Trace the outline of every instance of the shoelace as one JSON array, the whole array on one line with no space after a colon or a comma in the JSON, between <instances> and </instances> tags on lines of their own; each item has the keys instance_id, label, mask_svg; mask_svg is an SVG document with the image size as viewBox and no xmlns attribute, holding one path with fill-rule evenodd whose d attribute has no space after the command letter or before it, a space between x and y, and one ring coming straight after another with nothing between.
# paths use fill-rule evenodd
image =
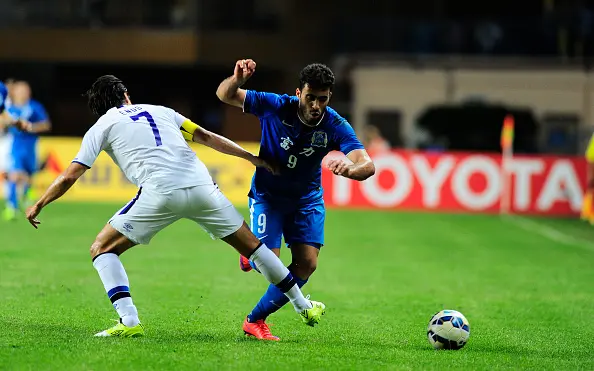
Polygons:
<instances>
[{"instance_id":1,"label":"shoelace","mask_svg":"<svg viewBox=\"0 0 594 371\"><path fill-rule=\"evenodd\" d=\"M261 331L263 336L272 336L272 335L268 326L263 320L257 320L256 323Z\"/></svg>"}]
</instances>

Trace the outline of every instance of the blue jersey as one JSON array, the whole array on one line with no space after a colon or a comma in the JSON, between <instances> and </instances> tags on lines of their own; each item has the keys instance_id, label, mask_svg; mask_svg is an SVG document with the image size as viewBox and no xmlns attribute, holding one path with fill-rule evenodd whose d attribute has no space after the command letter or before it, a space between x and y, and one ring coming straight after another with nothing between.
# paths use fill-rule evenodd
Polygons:
<instances>
[{"instance_id":1,"label":"blue jersey","mask_svg":"<svg viewBox=\"0 0 594 371\"><path fill-rule=\"evenodd\" d=\"M244 105L244 111L258 116L262 129L260 156L265 159L273 161L280 166L280 175L275 176L263 168L256 168L249 196L254 199L271 200L296 200L313 201L322 198L323 193L321 185L321 161L331 151L336 150L347 154L352 151L365 148L356 136L350 124L334 110L328 106L320 123L314 127L305 126L297 115L299 99L295 96L283 95L247 90Z\"/></svg>"},{"instance_id":2,"label":"blue jersey","mask_svg":"<svg viewBox=\"0 0 594 371\"><path fill-rule=\"evenodd\" d=\"M0 113L2 113L5 109L6 101L8 97L8 91L6 87L3 83L0 82Z\"/></svg>"},{"instance_id":3,"label":"blue jersey","mask_svg":"<svg viewBox=\"0 0 594 371\"><path fill-rule=\"evenodd\" d=\"M7 111L14 120L23 120L33 124L40 123L47 121L48 116L42 104L34 100L30 100L28 103L22 106L16 106L12 104L8 105ZM13 138L13 153L18 152L29 152L35 149L38 138L38 134L24 132L14 127L10 127L10 132Z\"/></svg>"}]
</instances>

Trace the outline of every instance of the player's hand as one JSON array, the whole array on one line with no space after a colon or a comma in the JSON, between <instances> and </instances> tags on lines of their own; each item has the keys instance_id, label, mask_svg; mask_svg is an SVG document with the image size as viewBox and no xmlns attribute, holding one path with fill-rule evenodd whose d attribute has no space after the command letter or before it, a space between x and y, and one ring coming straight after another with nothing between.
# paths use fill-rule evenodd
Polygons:
<instances>
[{"instance_id":1,"label":"player's hand","mask_svg":"<svg viewBox=\"0 0 594 371\"><path fill-rule=\"evenodd\" d=\"M254 166L259 167L263 167L274 175L278 175L280 171L279 170L278 166L269 161L267 161L258 156L254 156L251 160L251 162Z\"/></svg>"},{"instance_id":2,"label":"player's hand","mask_svg":"<svg viewBox=\"0 0 594 371\"><path fill-rule=\"evenodd\" d=\"M251 59L243 59L237 61L235 67L234 72L234 76L238 83L242 86L255 72L256 66L256 62Z\"/></svg>"},{"instance_id":3,"label":"player's hand","mask_svg":"<svg viewBox=\"0 0 594 371\"><path fill-rule=\"evenodd\" d=\"M25 132L30 132L32 127L33 126L29 123L25 121L21 120L17 120L12 123L13 127L14 126L19 130Z\"/></svg>"},{"instance_id":4,"label":"player's hand","mask_svg":"<svg viewBox=\"0 0 594 371\"><path fill-rule=\"evenodd\" d=\"M41 223L37 218L41 211L41 207L37 205L33 205L26 210L26 217L30 223L34 228L38 229L38 225Z\"/></svg>"},{"instance_id":5,"label":"player's hand","mask_svg":"<svg viewBox=\"0 0 594 371\"><path fill-rule=\"evenodd\" d=\"M341 159L335 159L329 161L327 166L330 171L331 171L336 175L343 176L348 178L349 176L350 169L350 165L343 160Z\"/></svg>"}]
</instances>

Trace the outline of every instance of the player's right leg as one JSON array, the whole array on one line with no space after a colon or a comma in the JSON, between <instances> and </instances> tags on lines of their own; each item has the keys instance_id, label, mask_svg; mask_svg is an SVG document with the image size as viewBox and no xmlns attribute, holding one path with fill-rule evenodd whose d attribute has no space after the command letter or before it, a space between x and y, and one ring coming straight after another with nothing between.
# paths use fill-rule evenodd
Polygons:
<instances>
[{"instance_id":1,"label":"player's right leg","mask_svg":"<svg viewBox=\"0 0 594 371\"><path fill-rule=\"evenodd\" d=\"M3 218L8 221L16 219L17 212L19 209L19 194L18 190L24 183L26 179L26 175L23 171L11 169L8 174L7 185L8 183L7 192L7 202L6 207L3 214Z\"/></svg>"},{"instance_id":2,"label":"player's right leg","mask_svg":"<svg viewBox=\"0 0 594 371\"><path fill-rule=\"evenodd\" d=\"M94 335L100 337L136 337L144 335L144 328L140 322L137 309L132 300L129 286L129 281L124 267L119 258L121 254L136 244L115 229L108 223L97 236L91 247L90 252L94 267L98 273L108 297L119 316L119 321L116 325Z\"/></svg>"},{"instance_id":3,"label":"player's right leg","mask_svg":"<svg viewBox=\"0 0 594 371\"><path fill-rule=\"evenodd\" d=\"M26 159L25 164L26 177L23 181L23 183L21 195L21 199L23 203L23 209L25 209L34 203L34 198L35 196L32 187L33 176L37 173L38 169L37 158L37 151L35 147Z\"/></svg>"},{"instance_id":4,"label":"player's right leg","mask_svg":"<svg viewBox=\"0 0 594 371\"><path fill-rule=\"evenodd\" d=\"M240 213L236 210L228 199L214 186L200 186L187 189L188 194L187 199L180 202L184 209L179 213L184 213L185 217L198 223L215 238L219 238L233 247L242 255L251 260L266 279L288 297L294 308L298 312L305 323L311 326L318 323L325 310L324 304L308 300L304 297L293 276L274 253L250 231Z\"/></svg>"},{"instance_id":5,"label":"player's right leg","mask_svg":"<svg viewBox=\"0 0 594 371\"><path fill-rule=\"evenodd\" d=\"M160 193L141 188L133 199L115 214L97 237L91 248L91 254L94 266L97 270L110 300L120 317L120 321L117 325L99 333L95 336L116 336L123 337L140 336L144 335L144 329L140 323L137 310L131 297L128 277L118 256L136 244L149 244L151 240L158 232L180 218L168 209L167 204L171 197L170 193Z\"/></svg>"},{"instance_id":6,"label":"player's right leg","mask_svg":"<svg viewBox=\"0 0 594 371\"><path fill-rule=\"evenodd\" d=\"M250 259L266 279L283 293L289 300L295 309L301 316L303 321L308 325L312 327L320 321L321 316L325 314L325 306L323 303L311 301L304 297L293 275L277 256L249 230L242 218L242 225L237 231L221 239L233 247L242 255Z\"/></svg>"}]
</instances>

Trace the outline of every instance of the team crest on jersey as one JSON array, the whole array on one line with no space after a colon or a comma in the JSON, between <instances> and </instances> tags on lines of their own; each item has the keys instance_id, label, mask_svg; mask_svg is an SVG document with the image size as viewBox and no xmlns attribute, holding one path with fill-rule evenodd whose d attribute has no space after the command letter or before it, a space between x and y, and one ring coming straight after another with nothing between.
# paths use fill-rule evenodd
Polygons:
<instances>
[{"instance_id":1,"label":"team crest on jersey","mask_svg":"<svg viewBox=\"0 0 594 371\"><path fill-rule=\"evenodd\" d=\"M315 147L326 147L328 142L327 133L322 131L315 131L312 136L311 145Z\"/></svg>"}]
</instances>

